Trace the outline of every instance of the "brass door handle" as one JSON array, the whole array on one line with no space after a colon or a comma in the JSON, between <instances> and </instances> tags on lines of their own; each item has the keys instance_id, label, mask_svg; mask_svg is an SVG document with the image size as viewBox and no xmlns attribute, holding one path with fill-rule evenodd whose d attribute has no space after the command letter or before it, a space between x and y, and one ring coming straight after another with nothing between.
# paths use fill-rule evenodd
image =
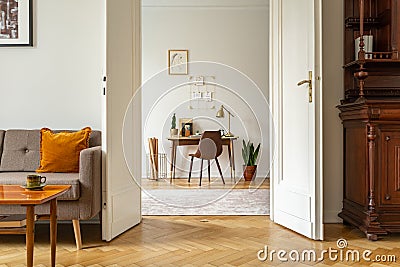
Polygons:
<instances>
[{"instance_id":1,"label":"brass door handle","mask_svg":"<svg viewBox=\"0 0 400 267\"><path fill-rule=\"evenodd\" d=\"M304 84L308 83L309 93L309 103L312 103L312 71L309 71L309 79L307 80L303 80L297 83L297 86L300 86Z\"/></svg>"},{"instance_id":2,"label":"brass door handle","mask_svg":"<svg viewBox=\"0 0 400 267\"><path fill-rule=\"evenodd\" d=\"M300 86L306 83L312 84L310 83L313 81L309 80L303 80L299 82L298 81L297 86Z\"/></svg>"}]
</instances>

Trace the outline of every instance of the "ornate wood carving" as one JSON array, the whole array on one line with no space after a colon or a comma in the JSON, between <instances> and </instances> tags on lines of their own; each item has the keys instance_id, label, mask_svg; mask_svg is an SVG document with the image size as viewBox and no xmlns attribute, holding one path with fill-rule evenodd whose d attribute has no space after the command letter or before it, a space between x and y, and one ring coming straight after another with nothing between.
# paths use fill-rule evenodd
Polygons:
<instances>
[{"instance_id":1,"label":"ornate wood carving","mask_svg":"<svg viewBox=\"0 0 400 267\"><path fill-rule=\"evenodd\" d=\"M368 132L367 130L368 150L368 160L369 170L368 174L369 182L369 199L368 208L369 216L373 216L376 220L376 214L375 205L376 207L375 198L375 176L374 178L375 170L375 145L376 133L375 126L372 124L368 124L367 126Z\"/></svg>"},{"instance_id":2,"label":"ornate wood carving","mask_svg":"<svg viewBox=\"0 0 400 267\"><path fill-rule=\"evenodd\" d=\"M387 96L398 95L400 90L399 85L399 81L394 80L390 80L384 85L374 85L376 79L370 83L370 78L375 77L384 79L390 72L395 75L399 72L400 64L398 45L400 37L400 32L397 15L400 13L400 4L398 0L345 0L345 26L344 43L345 43L344 64L344 88L347 101L354 101L359 97L376 96ZM372 40L368 36L372 36L373 40L373 48L366 41ZM354 40L359 38L358 53L355 44Z\"/></svg>"}]
</instances>

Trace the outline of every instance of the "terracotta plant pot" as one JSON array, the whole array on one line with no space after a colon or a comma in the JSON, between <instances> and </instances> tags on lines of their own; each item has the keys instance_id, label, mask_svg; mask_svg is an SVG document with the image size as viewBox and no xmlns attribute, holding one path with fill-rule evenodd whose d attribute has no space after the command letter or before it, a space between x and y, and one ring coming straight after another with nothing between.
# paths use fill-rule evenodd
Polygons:
<instances>
[{"instance_id":1,"label":"terracotta plant pot","mask_svg":"<svg viewBox=\"0 0 400 267\"><path fill-rule=\"evenodd\" d=\"M251 181L256 175L257 169L257 165L253 165L255 166L244 166L244 172L243 174L245 181Z\"/></svg>"}]
</instances>

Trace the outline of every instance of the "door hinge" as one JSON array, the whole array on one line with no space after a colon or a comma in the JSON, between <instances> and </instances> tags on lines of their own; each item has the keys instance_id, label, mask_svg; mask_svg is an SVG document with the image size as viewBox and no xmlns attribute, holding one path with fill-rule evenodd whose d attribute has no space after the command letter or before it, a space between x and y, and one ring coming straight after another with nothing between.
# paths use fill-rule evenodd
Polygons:
<instances>
[{"instance_id":1,"label":"door hinge","mask_svg":"<svg viewBox=\"0 0 400 267\"><path fill-rule=\"evenodd\" d=\"M103 89L103 94L105 97L106 93L106 86L104 86ZM104 75L102 81L105 82L107 81L107 77L105 76Z\"/></svg>"}]
</instances>

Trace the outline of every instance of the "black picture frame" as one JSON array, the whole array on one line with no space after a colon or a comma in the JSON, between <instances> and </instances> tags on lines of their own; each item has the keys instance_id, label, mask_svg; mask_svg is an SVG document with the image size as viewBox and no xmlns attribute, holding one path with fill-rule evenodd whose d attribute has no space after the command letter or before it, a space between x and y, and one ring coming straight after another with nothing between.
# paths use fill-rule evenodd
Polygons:
<instances>
[{"instance_id":1,"label":"black picture frame","mask_svg":"<svg viewBox=\"0 0 400 267\"><path fill-rule=\"evenodd\" d=\"M184 137L188 137L192 135L193 135L193 123L191 122L185 122L187 123L182 123L181 126L181 136ZM186 134L186 132L187 130L189 134Z\"/></svg>"},{"instance_id":2,"label":"black picture frame","mask_svg":"<svg viewBox=\"0 0 400 267\"><path fill-rule=\"evenodd\" d=\"M17 38L9 37L16 33L11 32L14 30L6 29L1 30L4 27L0 27L0 47L19 47L28 46L33 47L33 0L19 0L13 4L9 9L5 9L7 8L6 4L0 4L0 25L13 24L16 20L18 21L17 26L16 34L18 34ZM2 13L3 11L5 15L3 20ZM9 36L2 38L2 35ZM10 19L6 20L7 15ZM14 15L15 11L18 15ZM14 9L17 8L17 11Z\"/></svg>"}]
</instances>

